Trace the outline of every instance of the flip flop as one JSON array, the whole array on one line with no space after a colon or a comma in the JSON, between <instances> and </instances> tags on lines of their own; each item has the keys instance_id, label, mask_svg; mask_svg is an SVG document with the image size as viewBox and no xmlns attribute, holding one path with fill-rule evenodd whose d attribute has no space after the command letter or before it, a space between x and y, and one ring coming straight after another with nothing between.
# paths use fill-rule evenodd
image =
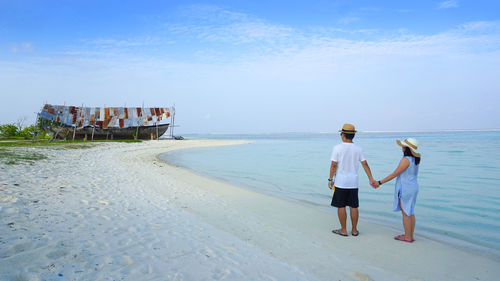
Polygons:
<instances>
[{"instance_id":1,"label":"flip flop","mask_svg":"<svg viewBox=\"0 0 500 281\"><path fill-rule=\"evenodd\" d=\"M352 236L358 236L359 235L359 231L356 231L356 233L352 232L351 231Z\"/></svg>"},{"instance_id":2,"label":"flip flop","mask_svg":"<svg viewBox=\"0 0 500 281\"><path fill-rule=\"evenodd\" d=\"M405 235L399 235L395 237L394 238L394 239L400 241L410 243L412 243L416 240L406 240L404 236Z\"/></svg>"},{"instance_id":3,"label":"flip flop","mask_svg":"<svg viewBox=\"0 0 500 281\"><path fill-rule=\"evenodd\" d=\"M346 234L341 233L341 230L339 229L335 230L332 230L332 233L337 234L343 236L349 236Z\"/></svg>"}]
</instances>

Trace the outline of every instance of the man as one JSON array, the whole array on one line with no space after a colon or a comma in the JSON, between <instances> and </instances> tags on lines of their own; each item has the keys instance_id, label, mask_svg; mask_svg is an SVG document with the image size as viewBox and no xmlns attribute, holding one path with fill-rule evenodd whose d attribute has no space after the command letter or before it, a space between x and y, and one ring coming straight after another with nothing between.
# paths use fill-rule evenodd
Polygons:
<instances>
[{"instance_id":1,"label":"man","mask_svg":"<svg viewBox=\"0 0 500 281\"><path fill-rule=\"evenodd\" d=\"M361 147L352 142L356 132L354 125L350 124L344 124L341 131L342 143L334 146L332 153L331 160L330 175L328 179L329 183L329 188L333 189L333 193L331 205L338 208L338 217L341 225L341 229L336 229L331 232L343 236L348 236L346 226L347 215L346 206L349 206L352 225L351 235L358 236L357 224L359 215L358 210L359 205L358 194L358 173L359 163L361 163L372 185L374 182L371 171L365 158Z\"/></svg>"}]
</instances>

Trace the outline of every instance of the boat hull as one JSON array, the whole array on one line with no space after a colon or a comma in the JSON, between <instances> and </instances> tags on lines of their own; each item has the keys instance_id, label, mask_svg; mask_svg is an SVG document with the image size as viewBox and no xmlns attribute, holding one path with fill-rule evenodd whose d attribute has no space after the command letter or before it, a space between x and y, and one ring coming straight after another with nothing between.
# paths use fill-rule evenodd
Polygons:
<instances>
[{"instance_id":1,"label":"boat hull","mask_svg":"<svg viewBox=\"0 0 500 281\"><path fill-rule=\"evenodd\" d=\"M57 138L64 139L73 139L73 133L75 139L100 140L132 139L135 139L135 135L137 134L137 139L147 140L150 139L155 139L160 136L161 136L167 131L169 124L162 124L157 126L157 125L120 128L110 128L106 129L98 128L94 128L90 126L75 129L71 127L50 127L49 129L55 134Z\"/></svg>"}]
</instances>

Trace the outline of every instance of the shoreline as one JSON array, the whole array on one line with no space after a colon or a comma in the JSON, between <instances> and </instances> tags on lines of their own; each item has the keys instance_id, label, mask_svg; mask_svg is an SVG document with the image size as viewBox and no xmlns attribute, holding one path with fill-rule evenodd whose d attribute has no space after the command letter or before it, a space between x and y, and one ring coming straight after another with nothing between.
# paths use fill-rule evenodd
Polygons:
<instances>
[{"instance_id":1,"label":"shoreline","mask_svg":"<svg viewBox=\"0 0 500 281\"><path fill-rule=\"evenodd\" d=\"M100 144L92 148L72 150L39 149L49 157L31 165L1 166L0 183L0 231L0 279L50 280L59 278L103 280L103 279L168 280L180 279L189 280L330 280L334 278L341 280L492 280L500 274L499 259L460 249L422 237L412 244L394 241L392 232L385 227L360 220L360 237L341 237L331 233L332 226L338 225L336 216L281 199L247 190L208 178L166 163L158 158L158 154L172 150L208 146L242 144L246 141L206 140L165 140L126 144Z\"/></svg>"},{"instance_id":2,"label":"shoreline","mask_svg":"<svg viewBox=\"0 0 500 281\"><path fill-rule=\"evenodd\" d=\"M425 235L417 234L418 239L425 243L428 250L432 249L432 244L437 244L438 246L451 251L457 251L467 255L472 253L459 248L465 245L467 250L473 250L473 254L481 257L490 258L498 262L499 256L494 252L485 253L480 251L486 249L485 247L450 237L449 239L455 240L459 243L444 241L438 238L445 238L444 235L437 238L430 235ZM249 190L240 186L234 186L231 182L227 182L201 176L190 170L182 167L174 166L172 168L183 170L188 176L185 175L185 178L199 177L199 181L210 181L211 184L220 185L226 185L230 188L239 189L246 192L259 194L259 197L272 197L271 201L283 201L287 204L295 205L306 208L311 209L311 208L293 200L277 198L269 194L263 193L253 190ZM386 237L382 238L384 243L388 243L387 238L389 238L390 243L386 246L397 248L402 245L396 241L392 241L391 232L396 229L396 227L370 222L365 219L361 219L360 223L369 229L373 228L381 232L386 233ZM323 213L336 224L336 215L326 211L318 210L313 211ZM469 279L459 277L455 280L467 280ZM414 243L413 246L417 247L418 243ZM449 276L443 276L444 279L449 278ZM324 232L329 234L329 231ZM423 255L424 253L419 253Z\"/></svg>"},{"instance_id":3,"label":"shoreline","mask_svg":"<svg viewBox=\"0 0 500 281\"><path fill-rule=\"evenodd\" d=\"M279 200L283 200L322 212L332 216L335 218L337 217L335 208L329 206L328 204L322 205L312 201L301 200L291 197L278 197L276 192L264 190L252 185L246 184L233 180L220 177L204 172L198 172L187 166L180 165L169 163L167 158L168 152L160 153L156 158L161 161L166 163L171 166L185 170L198 176L212 180L219 183L233 186L233 187L275 198ZM424 229L420 229L415 235L418 237L423 238L447 245L456 249L464 248L477 254L486 256L495 259L500 259L500 249L493 248L456 237L450 236L449 234L437 232L432 228ZM368 212L364 212L360 216L359 221L377 225L395 233L402 230L402 226L391 221L382 219L378 215L373 215ZM248 144L245 140L243 144ZM165 155L164 158L159 156Z\"/></svg>"}]
</instances>

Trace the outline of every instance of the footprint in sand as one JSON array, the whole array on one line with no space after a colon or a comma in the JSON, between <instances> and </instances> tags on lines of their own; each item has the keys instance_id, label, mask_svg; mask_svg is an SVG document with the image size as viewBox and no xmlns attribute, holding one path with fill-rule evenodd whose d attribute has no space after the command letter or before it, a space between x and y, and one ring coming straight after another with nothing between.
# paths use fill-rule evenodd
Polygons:
<instances>
[{"instance_id":1,"label":"footprint in sand","mask_svg":"<svg viewBox=\"0 0 500 281\"><path fill-rule=\"evenodd\" d=\"M15 254L23 252L30 250L31 250L34 248L34 244L31 242L24 242L26 243L21 243L14 246L9 250L12 250Z\"/></svg>"},{"instance_id":2,"label":"footprint in sand","mask_svg":"<svg viewBox=\"0 0 500 281\"><path fill-rule=\"evenodd\" d=\"M153 224L152 227L152 229L157 230L164 228L163 227L163 225L159 224Z\"/></svg>"},{"instance_id":3,"label":"footprint in sand","mask_svg":"<svg viewBox=\"0 0 500 281\"><path fill-rule=\"evenodd\" d=\"M8 202L13 203L17 202L18 198L14 196L6 195L0 195L0 202Z\"/></svg>"},{"instance_id":4,"label":"footprint in sand","mask_svg":"<svg viewBox=\"0 0 500 281\"><path fill-rule=\"evenodd\" d=\"M213 251L209 248L205 248L205 253L204 253L206 257L210 258L214 258L217 257L217 256L214 251Z\"/></svg>"},{"instance_id":5,"label":"footprint in sand","mask_svg":"<svg viewBox=\"0 0 500 281\"><path fill-rule=\"evenodd\" d=\"M74 212L70 215L72 215L72 217L83 219L85 216L83 215L79 212Z\"/></svg>"},{"instance_id":6,"label":"footprint in sand","mask_svg":"<svg viewBox=\"0 0 500 281\"><path fill-rule=\"evenodd\" d=\"M231 274L231 270L223 268L224 269L216 269L212 276L212 279L215 280L222 280L227 279L225 278Z\"/></svg>"},{"instance_id":7,"label":"footprint in sand","mask_svg":"<svg viewBox=\"0 0 500 281\"><path fill-rule=\"evenodd\" d=\"M18 213L19 209L18 211L18 208L12 207L11 208L7 208L4 210L5 214L11 214Z\"/></svg>"},{"instance_id":8,"label":"footprint in sand","mask_svg":"<svg viewBox=\"0 0 500 281\"><path fill-rule=\"evenodd\" d=\"M352 276L362 281L374 281L371 277L365 274L360 273L356 272L357 273L353 273Z\"/></svg>"},{"instance_id":9,"label":"footprint in sand","mask_svg":"<svg viewBox=\"0 0 500 281\"><path fill-rule=\"evenodd\" d=\"M123 260L123 264L126 265L132 265L134 263L132 258L130 256L126 255L121 255L121 257Z\"/></svg>"},{"instance_id":10,"label":"footprint in sand","mask_svg":"<svg viewBox=\"0 0 500 281\"><path fill-rule=\"evenodd\" d=\"M104 256L103 258L103 262L107 264L113 264L113 259L109 256Z\"/></svg>"},{"instance_id":11,"label":"footprint in sand","mask_svg":"<svg viewBox=\"0 0 500 281\"><path fill-rule=\"evenodd\" d=\"M96 202L102 205L109 205L109 202L104 200L99 200Z\"/></svg>"},{"instance_id":12,"label":"footprint in sand","mask_svg":"<svg viewBox=\"0 0 500 281\"><path fill-rule=\"evenodd\" d=\"M60 249L53 251L47 254L46 257L50 259L57 259L65 256L69 253L65 250L63 249Z\"/></svg>"}]
</instances>

